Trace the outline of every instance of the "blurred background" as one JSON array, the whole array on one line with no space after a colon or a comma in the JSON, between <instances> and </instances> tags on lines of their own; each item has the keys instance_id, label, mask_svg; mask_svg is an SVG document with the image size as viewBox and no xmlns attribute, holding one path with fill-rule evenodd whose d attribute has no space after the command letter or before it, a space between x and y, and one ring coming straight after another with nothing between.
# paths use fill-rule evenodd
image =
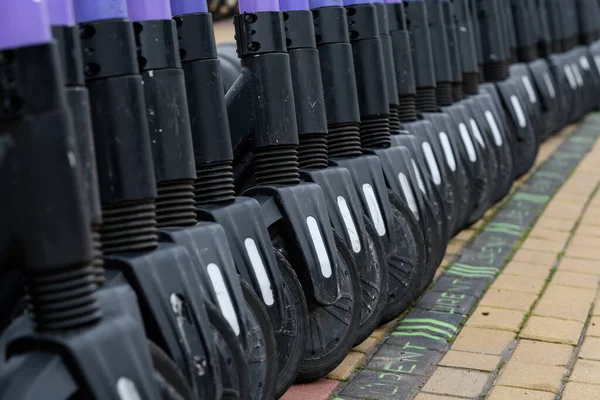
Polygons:
<instances>
[{"instance_id":1,"label":"blurred background","mask_svg":"<svg viewBox=\"0 0 600 400\"><path fill-rule=\"evenodd\" d=\"M233 41L234 37L234 31L231 18L234 14L238 12L238 0L207 0L208 7L213 16L217 44L226 41Z\"/></svg>"}]
</instances>

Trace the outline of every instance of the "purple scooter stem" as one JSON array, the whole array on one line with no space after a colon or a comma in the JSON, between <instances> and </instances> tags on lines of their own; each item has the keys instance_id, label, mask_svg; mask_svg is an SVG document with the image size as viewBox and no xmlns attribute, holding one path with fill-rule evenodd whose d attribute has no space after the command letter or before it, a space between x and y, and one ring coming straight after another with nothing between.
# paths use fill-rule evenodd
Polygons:
<instances>
[{"instance_id":1,"label":"purple scooter stem","mask_svg":"<svg viewBox=\"0 0 600 400\"><path fill-rule=\"evenodd\" d=\"M46 5L45 1L23 0L5 1L0 3L0 50L43 44L50 42L52 38Z\"/></svg>"},{"instance_id":2,"label":"purple scooter stem","mask_svg":"<svg viewBox=\"0 0 600 400\"><path fill-rule=\"evenodd\" d=\"M125 0L75 0L74 4L75 6L75 13L76 21L79 23L109 19L123 19L128 18L128 14L127 5Z\"/></svg>"},{"instance_id":3,"label":"purple scooter stem","mask_svg":"<svg viewBox=\"0 0 600 400\"><path fill-rule=\"evenodd\" d=\"M340 7L344 6L343 0L309 0L310 8L313 9L325 7L331 7L336 6Z\"/></svg>"},{"instance_id":4,"label":"purple scooter stem","mask_svg":"<svg viewBox=\"0 0 600 400\"><path fill-rule=\"evenodd\" d=\"M169 0L127 0L127 5L129 18L133 21L164 20L168 20L172 18Z\"/></svg>"},{"instance_id":5,"label":"purple scooter stem","mask_svg":"<svg viewBox=\"0 0 600 400\"><path fill-rule=\"evenodd\" d=\"M173 16L188 14L200 13L204 13L208 12L207 3L205 0L171 0L171 11Z\"/></svg>"},{"instance_id":6,"label":"purple scooter stem","mask_svg":"<svg viewBox=\"0 0 600 400\"><path fill-rule=\"evenodd\" d=\"M75 25L75 19L72 0L46 0L50 24L53 26L71 26Z\"/></svg>"},{"instance_id":7,"label":"purple scooter stem","mask_svg":"<svg viewBox=\"0 0 600 400\"><path fill-rule=\"evenodd\" d=\"M240 13L270 12L280 12L278 0L240 0L239 5Z\"/></svg>"},{"instance_id":8,"label":"purple scooter stem","mask_svg":"<svg viewBox=\"0 0 600 400\"><path fill-rule=\"evenodd\" d=\"M344 0L344 6L351 6L368 4L372 4L375 2L372 0Z\"/></svg>"},{"instance_id":9,"label":"purple scooter stem","mask_svg":"<svg viewBox=\"0 0 600 400\"><path fill-rule=\"evenodd\" d=\"M292 11L305 10L309 10L309 1L307 0L280 0L279 2L279 6L281 11Z\"/></svg>"},{"instance_id":10,"label":"purple scooter stem","mask_svg":"<svg viewBox=\"0 0 600 400\"><path fill-rule=\"evenodd\" d=\"M393 4L402 3L403 0L384 0L384 3L389 4Z\"/></svg>"}]
</instances>

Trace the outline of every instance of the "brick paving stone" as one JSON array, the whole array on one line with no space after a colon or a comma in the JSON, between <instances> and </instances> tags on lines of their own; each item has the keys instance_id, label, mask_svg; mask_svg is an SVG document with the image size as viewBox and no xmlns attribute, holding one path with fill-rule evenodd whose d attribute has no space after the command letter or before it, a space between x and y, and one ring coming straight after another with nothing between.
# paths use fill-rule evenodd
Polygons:
<instances>
[{"instance_id":1,"label":"brick paving stone","mask_svg":"<svg viewBox=\"0 0 600 400\"><path fill-rule=\"evenodd\" d=\"M518 332L526 312L523 311L509 310L480 306L475 309L475 310L471 316L466 322L466 326L470 326L483 328L503 330Z\"/></svg>"},{"instance_id":2,"label":"brick paving stone","mask_svg":"<svg viewBox=\"0 0 600 400\"><path fill-rule=\"evenodd\" d=\"M545 317L531 316L527 321L524 327L520 333L521 338L557 343L561 343L575 345L577 344L583 328L583 323L576 321L571 321Z\"/></svg>"},{"instance_id":3,"label":"brick paving stone","mask_svg":"<svg viewBox=\"0 0 600 400\"><path fill-rule=\"evenodd\" d=\"M451 397L447 396L443 396L426 393L420 393L413 399L416 400L452 400L463 399L463 397L457 397L453 396Z\"/></svg>"},{"instance_id":4,"label":"brick paving stone","mask_svg":"<svg viewBox=\"0 0 600 400\"><path fill-rule=\"evenodd\" d=\"M600 238L600 229L596 226L594 226L580 225L577 230L577 235L587 236L589 237L596 238Z\"/></svg>"},{"instance_id":5,"label":"brick paving stone","mask_svg":"<svg viewBox=\"0 0 600 400\"><path fill-rule=\"evenodd\" d=\"M522 363L511 360L504 365L496 382L499 385L537 390L555 393L559 391L563 375L567 370L563 367Z\"/></svg>"},{"instance_id":6,"label":"brick paving stone","mask_svg":"<svg viewBox=\"0 0 600 400\"><path fill-rule=\"evenodd\" d=\"M497 289L489 289L479 303L480 305L490 307L507 309L525 311L529 311L533 303L537 299L537 295L531 293L519 292Z\"/></svg>"},{"instance_id":7,"label":"brick paving stone","mask_svg":"<svg viewBox=\"0 0 600 400\"><path fill-rule=\"evenodd\" d=\"M456 294L467 294L478 298L488 286L488 282L484 280L479 279L465 278L456 276L444 275L434 285L431 290L434 291L451 293Z\"/></svg>"},{"instance_id":8,"label":"brick paving stone","mask_svg":"<svg viewBox=\"0 0 600 400\"><path fill-rule=\"evenodd\" d=\"M552 283L554 284L579 288L596 289L598 285L598 277L592 277L588 274L582 274L580 273L561 270L558 270L555 274L552 279Z\"/></svg>"},{"instance_id":9,"label":"brick paving stone","mask_svg":"<svg viewBox=\"0 0 600 400\"><path fill-rule=\"evenodd\" d=\"M309 384L300 384L292 386L280 400L305 400L309 399L314 400L325 400L329 399L332 392L336 389L340 382L327 379L320 379Z\"/></svg>"},{"instance_id":10,"label":"brick paving stone","mask_svg":"<svg viewBox=\"0 0 600 400\"><path fill-rule=\"evenodd\" d=\"M478 353L474 353L450 350L442 359L438 364L442 366L469 369L490 372L495 371L501 360L500 356L491 355Z\"/></svg>"},{"instance_id":11,"label":"brick paving stone","mask_svg":"<svg viewBox=\"0 0 600 400\"><path fill-rule=\"evenodd\" d=\"M353 350L364 354L368 354L378 345L379 341L377 339L369 337L364 341L353 349Z\"/></svg>"},{"instance_id":12,"label":"brick paving stone","mask_svg":"<svg viewBox=\"0 0 600 400\"><path fill-rule=\"evenodd\" d=\"M569 246L566 251L565 254L568 256L576 258L594 260L600 261L600 247L576 246Z\"/></svg>"},{"instance_id":13,"label":"brick paving stone","mask_svg":"<svg viewBox=\"0 0 600 400\"><path fill-rule=\"evenodd\" d=\"M545 283L545 279L526 277L507 275L500 275L496 280L490 287L492 289L502 289L536 294L540 293Z\"/></svg>"},{"instance_id":14,"label":"brick paving stone","mask_svg":"<svg viewBox=\"0 0 600 400\"><path fill-rule=\"evenodd\" d=\"M562 258L558 267L558 270L569 271L587 274L600 275L600 263L592 260L586 260L568 257Z\"/></svg>"},{"instance_id":15,"label":"brick paving stone","mask_svg":"<svg viewBox=\"0 0 600 400\"><path fill-rule=\"evenodd\" d=\"M536 229L551 230L570 233L574 225L574 223L570 221L557 218L554 218L546 216L542 216L535 224Z\"/></svg>"},{"instance_id":16,"label":"brick paving stone","mask_svg":"<svg viewBox=\"0 0 600 400\"><path fill-rule=\"evenodd\" d=\"M452 240L448 245L446 250L446 254L449 255L455 255L460 254L460 253L464 246L465 242L457 240Z\"/></svg>"},{"instance_id":17,"label":"brick paving stone","mask_svg":"<svg viewBox=\"0 0 600 400\"><path fill-rule=\"evenodd\" d=\"M571 234L570 232L566 232L562 231L543 228L538 227L536 223L533 229L529 232L528 238L534 238L547 241L552 242L559 244L563 244L567 241Z\"/></svg>"},{"instance_id":18,"label":"brick paving stone","mask_svg":"<svg viewBox=\"0 0 600 400\"><path fill-rule=\"evenodd\" d=\"M398 323L395 321L391 321L391 322L376 329L369 337L374 338L381 341L387 336L389 330L390 330Z\"/></svg>"},{"instance_id":19,"label":"brick paving stone","mask_svg":"<svg viewBox=\"0 0 600 400\"><path fill-rule=\"evenodd\" d=\"M600 362L590 360L578 359L575 363L572 371L569 377L569 381L594 384L598 384L600 381Z\"/></svg>"},{"instance_id":20,"label":"brick paving stone","mask_svg":"<svg viewBox=\"0 0 600 400\"><path fill-rule=\"evenodd\" d=\"M494 386L488 395L487 400L515 400L519 399L534 400L554 400L555 396L553 393L546 392L527 389L510 387L504 386Z\"/></svg>"},{"instance_id":21,"label":"brick paving stone","mask_svg":"<svg viewBox=\"0 0 600 400\"><path fill-rule=\"evenodd\" d=\"M535 315L584 322L587 318L595 292L592 290L580 288L576 288L561 286L551 283L547 288L545 292L534 308L533 313Z\"/></svg>"},{"instance_id":22,"label":"brick paving stone","mask_svg":"<svg viewBox=\"0 0 600 400\"><path fill-rule=\"evenodd\" d=\"M423 380L423 376L414 376L407 374L397 374L385 372L379 372L363 370L343 389L340 395L342 399L347 397L360 399L379 400L397 400L401 398L406 398L406 394L418 385ZM301 400L313 400L310 396Z\"/></svg>"},{"instance_id":23,"label":"brick paving stone","mask_svg":"<svg viewBox=\"0 0 600 400\"><path fill-rule=\"evenodd\" d=\"M503 352L515 338L515 334L512 332L478 328L467 326L465 326L455 340L451 347L452 350L462 351L495 355L501 355Z\"/></svg>"},{"instance_id":24,"label":"brick paving stone","mask_svg":"<svg viewBox=\"0 0 600 400\"><path fill-rule=\"evenodd\" d=\"M580 235L578 231L576 231L574 236L573 237L570 242L570 246L585 247L596 247L600 243L600 239L596 237L592 237L584 235Z\"/></svg>"},{"instance_id":25,"label":"brick paving stone","mask_svg":"<svg viewBox=\"0 0 600 400\"><path fill-rule=\"evenodd\" d=\"M438 394L445 394L472 398L477 397L481 394L488 378L488 374L477 371L466 370L442 367L438 367L422 389L423 391Z\"/></svg>"},{"instance_id":26,"label":"brick paving stone","mask_svg":"<svg viewBox=\"0 0 600 400\"><path fill-rule=\"evenodd\" d=\"M366 364L366 369L382 372L389 372L398 374L422 375L432 369L438 362L442 358L443 354L439 352L430 350L413 348L402 348L402 347L385 344L374 354L372 359Z\"/></svg>"},{"instance_id":27,"label":"brick paving stone","mask_svg":"<svg viewBox=\"0 0 600 400\"><path fill-rule=\"evenodd\" d=\"M477 299L476 297L464 294L460 294L434 291L429 291L418 302L415 307L421 309L456 314L467 315L476 303Z\"/></svg>"},{"instance_id":28,"label":"brick paving stone","mask_svg":"<svg viewBox=\"0 0 600 400\"><path fill-rule=\"evenodd\" d=\"M461 230L455 237L455 239L461 240L465 242L469 241L473 236L473 232L471 231L465 230Z\"/></svg>"},{"instance_id":29,"label":"brick paving stone","mask_svg":"<svg viewBox=\"0 0 600 400\"><path fill-rule=\"evenodd\" d=\"M502 273L504 275L513 275L525 277L539 278L545 280L548 276L553 265L539 265L512 261L505 267Z\"/></svg>"},{"instance_id":30,"label":"brick paving stone","mask_svg":"<svg viewBox=\"0 0 600 400\"><path fill-rule=\"evenodd\" d=\"M583 383L571 382L567 382L564 391L562 395L562 400L575 400L594 399L598 398L599 393L600 389L597 385L592 385Z\"/></svg>"},{"instance_id":31,"label":"brick paving stone","mask_svg":"<svg viewBox=\"0 0 600 400\"><path fill-rule=\"evenodd\" d=\"M600 337L600 317L592 317L588 325L586 333L586 336L589 336Z\"/></svg>"},{"instance_id":32,"label":"brick paving stone","mask_svg":"<svg viewBox=\"0 0 600 400\"><path fill-rule=\"evenodd\" d=\"M522 247L523 249L527 249L555 254L559 253L564 248L564 243L556 242L530 237L529 237L523 242Z\"/></svg>"},{"instance_id":33,"label":"brick paving stone","mask_svg":"<svg viewBox=\"0 0 600 400\"><path fill-rule=\"evenodd\" d=\"M328 374L328 378L334 380L343 381L349 378L352 374L356 368L364 362L366 357L365 354L353 351L348 353L348 354L341 364L336 367L333 371Z\"/></svg>"},{"instance_id":34,"label":"brick paving stone","mask_svg":"<svg viewBox=\"0 0 600 400\"><path fill-rule=\"evenodd\" d=\"M570 345L543 342L528 340L520 340L517 345L512 355L511 360L523 363L540 364L554 366L565 366L569 363L574 347Z\"/></svg>"},{"instance_id":35,"label":"brick paving stone","mask_svg":"<svg viewBox=\"0 0 600 400\"><path fill-rule=\"evenodd\" d=\"M578 356L579 358L600 361L600 338L592 337L589 336L585 337L582 345L579 351Z\"/></svg>"},{"instance_id":36,"label":"brick paving stone","mask_svg":"<svg viewBox=\"0 0 600 400\"><path fill-rule=\"evenodd\" d=\"M513 258L513 261L522 262L541 265L548 266L546 265L552 266L556 260L556 255L544 252L535 251L527 249L519 249Z\"/></svg>"}]
</instances>

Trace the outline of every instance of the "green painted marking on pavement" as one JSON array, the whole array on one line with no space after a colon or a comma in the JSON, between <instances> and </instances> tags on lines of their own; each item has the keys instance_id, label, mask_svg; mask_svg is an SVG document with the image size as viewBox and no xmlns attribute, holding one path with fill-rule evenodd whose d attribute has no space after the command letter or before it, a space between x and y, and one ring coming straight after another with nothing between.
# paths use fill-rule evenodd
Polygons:
<instances>
[{"instance_id":1,"label":"green painted marking on pavement","mask_svg":"<svg viewBox=\"0 0 600 400\"><path fill-rule=\"evenodd\" d=\"M407 318L402 321L403 322L414 323L420 323L431 324L441 326L452 330L456 332L457 331L457 327L449 323L430 318Z\"/></svg>"},{"instance_id":2,"label":"green painted marking on pavement","mask_svg":"<svg viewBox=\"0 0 600 400\"><path fill-rule=\"evenodd\" d=\"M513 197L514 200L521 201L529 202L537 204L543 204L549 201L550 197L551 196L545 195L535 194L529 193L523 192L525 193L516 193Z\"/></svg>"},{"instance_id":3,"label":"green painted marking on pavement","mask_svg":"<svg viewBox=\"0 0 600 400\"><path fill-rule=\"evenodd\" d=\"M398 332L396 331L391 333L392 336L405 336L416 337L414 336L424 337L437 341L445 341L445 339L441 337L439 337L429 334L425 332Z\"/></svg>"},{"instance_id":4,"label":"green painted marking on pavement","mask_svg":"<svg viewBox=\"0 0 600 400\"><path fill-rule=\"evenodd\" d=\"M443 330L443 329L432 327L428 325L402 325L397 328L397 329L404 330L426 330L444 335L448 337L452 337L454 335L453 334Z\"/></svg>"},{"instance_id":5,"label":"green painted marking on pavement","mask_svg":"<svg viewBox=\"0 0 600 400\"><path fill-rule=\"evenodd\" d=\"M497 272L498 268L493 267L479 266L474 266L457 262L452 265L452 267L458 267L458 268L472 272L488 271Z\"/></svg>"}]
</instances>

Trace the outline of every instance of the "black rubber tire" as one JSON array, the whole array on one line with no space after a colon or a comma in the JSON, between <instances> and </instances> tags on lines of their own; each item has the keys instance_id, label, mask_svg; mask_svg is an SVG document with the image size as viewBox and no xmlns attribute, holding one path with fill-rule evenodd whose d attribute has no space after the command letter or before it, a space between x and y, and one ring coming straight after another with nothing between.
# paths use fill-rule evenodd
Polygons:
<instances>
[{"instance_id":1,"label":"black rubber tire","mask_svg":"<svg viewBox=\"0 0 600 400\"><path fill-rule=\"evenodd\" d=\"M191 400L195 399L192 389L179 369L172 359L157 345L148 339L148 344L157 383L163 399L168 400L174 400L178 399L187 400Z\"/></svg>"},{"instance_id":2,"label":"black rubber tire","mask_svg":"<svg viewBox=\"0 0 600 400\"><path fill-rule=\"evenodd\" d=\"M250 391L252 400L270 400L274 399L277 380L278 367L277 354L277 347L273 328L268 315L266 308L261 300L246 281L240 279L242 291L248 308L251 329L248 349L246 349L248 364L250 375Z\"/></svg>"},{"instance_id":3,"label":"black rubber tire","mask_svg":"<svg viewBox=\"0 0 600 400\"><path fill-rule=\"evenodd\" d=\"M340 290L341 297L336 303L330 306L310 306L308 311L309 323L309 330L304 359L301 370L296 382L310 382L320 378L331 372L344 360L354 343L360 319L361 289L359 273L350 250L339 236L334 232L337 253L336 258L336 265L338 273L341 279ZM343 327L338 332L333 332L332 322L342 322ZM318 341L310 340L315 338L311 333L315 334L319 337ZM324 333L330 334L328 340L323 337Z\"/></svg>"},{"instance_id":4,"label":"black rubber tire","mask_svg":"<svg viewBox=\"0 0 600 400\"><path fill-rule=\"evenodd\" d=\"M413 302L422 280L424 272L423 267L426 263L426 253L425 240L421 229L413 213L405 202L392 192L388 191L388 195L393 214L396 243L392 243L392 250L388 259L389 280L388 285L388 297L380 323L384 324L393 320L403 313Z\"/></svg>"},{"instance_id":5,"label":"black rubber tire","mask_svg":"<svg viewBox=\"0 0 600 400\"><path fill-rule=\"evenodd\" d=\"M304 352L308 330L308 311L304 293L298 277L281 251L275 250L276 258L281 276L286 317L283 327L274 334L277 342L279 372L278 370L275 398L282 397L296 379L299 373L304 357Z\"/></svg>"},{"instance_id":6,"label":"black rubber tire","mask_svg":"<svg viewBox=\"0 0 600 400\"><path fill-rule=\"evenodd\" d=\"M358 265L359 274L361 278L362 297L361 308L361 318L354 345L358 345L368 338L380 323L388 296L388 286L389 274L387 262L387 257L383 245L371 220L365 215L362 216L366 227L366 239L368 248L367 252L368 256L368 265Z\"/></svg>"},{"instance_id":7,"label":"black rubber tire","mask_svg":"<svg viewBox=\"0 0 600 400\"><path fill-rule=\"evenodd\" d=\"M250 379L249 370L245 354L239 340L219 310L206 302L206 309L209 320L213 328L214 338L219 358L220 369L223 382L223 400L251 400L250 393Z\"/></svg>"}]
</instances>

